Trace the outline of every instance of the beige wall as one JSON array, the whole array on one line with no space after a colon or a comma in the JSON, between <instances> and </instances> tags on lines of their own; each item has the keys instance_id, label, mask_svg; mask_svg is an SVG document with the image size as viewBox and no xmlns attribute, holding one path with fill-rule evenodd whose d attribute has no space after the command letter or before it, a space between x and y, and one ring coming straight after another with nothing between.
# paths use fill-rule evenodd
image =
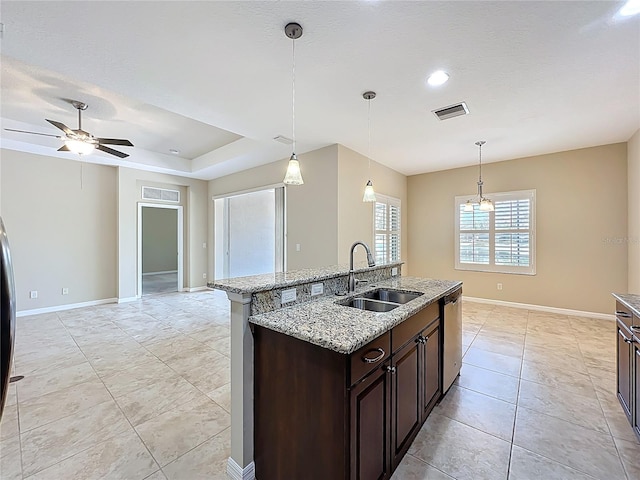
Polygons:
<instances>
[{"instance_id":1,"label":"beige wall","mask_svg":"<svg viewBox=\"0 0 640 480\"><path fill-rule=\"evenodd\" d=\"M178 267L178 259L177 255L178 249L178 230L177 226L178 212L174 209L143 207L142 212L142 274L151 273L173 271L177 271Z\"/></svg>"},{"instance_id":2,"label":"beige wall","mask_svg":"<svg viewBox=\"0 0 640 480\"><path fill-rule=\"evenodd\" d=\"M8 150L1 150L1 211L11 244L17 296L17 310L21 311L114 298L116 294L116 247L117 243L116 168ZM29 299L30 290L38 290L38 299ZM62 288L69 288L69 294L62 296Z\"/></svg>"},{"instance_id":3,"label":"beige wall","mask_svg":"<svg viewBox=\"0 0 640 480\"><path fill-rule=\"evenodd\" d=\"M338 207L338 145L333 145L298 156L304 181L304 186L286 186L287 253L287 270L333 265L337 263L337 234L336 214ZM210 218L213 218L213 204L212 197L282 183L289 159L265 165L209 181L209 198ZM210 272L213 272L213 250L210 255ZM300 244L300 252L296 251L296 244ZM209 241L213 242L213 233L211 232Z\"/></svg>"},{"instance_id":4,"label":"beige wall","mask_svg":"<svg viewBox=\"0 0 640 480\"><path fill-rule=\"evenodd\" d=\"M537 190L537 275L533 276L460 271L454 269L454 196L476 193L477 167L469 167L408 177L408 212L409 234L408 245L412 274L425 277L462 280L466 296L611 314L615 306L610 292L627 292L627 247L624 241L627 235L627 145L623 143L488 164L482 169L486 193L530 189ZM497 282L504 284L502 292L496 289Z\"/></svg>"},{"instance_id":5,"label":"beige wall","mask_svg":"<svg viewBox=\"0 0 640 480\"><path fill-rule=\"evenodd\" d=\"M181 190L181 204L184 208L184 288L196 288L205 286L207 280L202 278L207 271L207 249L202 247L207 241L208 235L207 186L206 181L164 174L118 167L118 299L130 299L137 295L137 206L141 199L141 185Z\"/></svg>"},{"instance_id":6,"label":"beige wall","mask_svg":"<svg viewBox=\"0 0 640 480\"><path fill-rule=\"evenodd\" d=\"M637 130L628 143L628 253L628 293L640 294L640 130Z\"/></svg>"},{"instance_id":7,"label":"beige wall","mask_svg":"<svg viewBox=\"0 0 640 480\"><path fill-rule=\"evenodd\" d=\"M407 263L403 267L403 275L408 275L407 233L407 177L372 160L369 173L368 158L346 147L339 145L338 150L338 263L343 264L348 263L351 244L358 240L363 241L373 248L373 203L364 203L362 199L366 182L371 179L376 193L401 199L401 228L403 233L401 237L401 259ZM356 259L365 260L364 251Z\"/></svg>"}]
</instances>

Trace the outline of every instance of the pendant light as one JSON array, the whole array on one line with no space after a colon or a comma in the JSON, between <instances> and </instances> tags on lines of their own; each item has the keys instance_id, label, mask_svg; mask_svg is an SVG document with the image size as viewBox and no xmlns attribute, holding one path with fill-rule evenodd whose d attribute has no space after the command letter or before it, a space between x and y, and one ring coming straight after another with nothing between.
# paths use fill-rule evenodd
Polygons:
<instances>
[{"instance_id":1,"label":"pendant light","mask_svg":"<svg viewBox=\"0 0 640 480\"><path fill-rule=\"evenodd\" d=\"M370 122L371 100L376 97L376 93L372 91L368 91L363 94L363 98L368 101L368 169L369 179L365 187L363 199L363 202L375 202L376 200L375 194L372 182L370 178L371 160L371 133Z\"/></svg>"},{"instance_id":2,"label":"pendant light","mask_svg":"<svg viewBox=\"0 0 640 480\"><path fill-rule=\"evenodd\" d=\"M494 211L494 207L493 202L489 199L483 196L482 166L482 146L487 142L483 141L478 141L474 143L479 147L479 179L477 183L478 187L478 193L475 199L470 199L465 203L464 210L466 212L470 212L474 210L474 205L479 203L479 210L485 212Z\"/></svg>"},{"instance_id":3,"label":"pendant light","mask_svg":"<svg viewBox=\"0 0 640 480\"><path fill-rule=\"evenodd\" d=\"M300 166L295 151L296 147L295 126L295 40L301 37L303 33L302 27L296 23L290 23L285 26L285 35L293 40L292 59L292 137L293 145L292 154L289 161L286 173L284 178L283 183L287 185L302 185L304 182L301 175Z\"/></svg>"}]
</instances>

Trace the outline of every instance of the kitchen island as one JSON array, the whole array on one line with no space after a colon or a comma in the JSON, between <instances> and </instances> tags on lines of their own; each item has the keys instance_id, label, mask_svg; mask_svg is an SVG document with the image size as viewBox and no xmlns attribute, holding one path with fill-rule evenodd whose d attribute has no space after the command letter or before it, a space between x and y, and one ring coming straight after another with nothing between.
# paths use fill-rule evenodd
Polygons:
<instances>
[{"instance_id":1,"label":"kitchen island","mask_svg":"<svg viewBox=\"0 0 640 480\"><path fill-rule=\"evenodd\" d=\"M322 478L322 472L313 470L313 464L295 459L319 457L312 448L299 449L278 444L266 428L279 428L287 436L285 428L275 420L278 414L293 417L290 408L297 404L298 415L306 415L307 422L299 422L298 434L303 435L315 446L340 440L337 450L327 449L324 453L340 474L330 478L367 478L365 474L351 473L347 399L358 386L372 380L375 368L366 370L370 364L390 373L402 366L402 378L406 379L405 371L413 376L413 389L424 393L435 384L431 367L427 375L426 362L441 356L440 299L461 288L461 282L425 279L400 276L401 263L354 269L358 280L368 283L346 296L335 294L346 292L348 272L346 266L222 280L211 283L210 287L226 291L231 302L232 370L232 453L227 466L231 478L255 478L254 456L258 465L271 465L258 468L259 478ZM420 296L385 313L367 311L343 305L353 298L382 288L415 292ZM335 418L333 409L342 409L341 426L324 438L318 438L311 423L323 410ZM389 423L383 433L384 450L380 459L388 476L395 465L386 435L392 431ZM287 383L291 377L313 379L313 367L324 373L327 383L318 382L316 393L313 384ZM391 379L387 376L383 386L384 403L391 405ZM416 396L416 406L430 410L438 398L420 399ZM305 470L278 469L294 462ZM411 360L401 365L394 364L405 357ZM333 398L323 405L323 393ZM351 359L360 358L358 365L350 366ZM419 427L427 416L418 414ZM361 396L362 408L371 403ZM400 458L409 446L405 443L402 447ZM322 365L321 358L329 358L329 364ZM334 451L342 451L340 458L334 458ZM382 339L382 347L370 345ZM390 411L382 421L391 421ZM276 374L265 380L265 372ZM411 426L412 440L417 424ZM279 452L279 460L272 457L273 452ZM270 419L271 427L261 421ZM286 408L273 408L280 403ZM413 365L413 371L403 367ZM435 380L439 389L439 375ZM429 333L432 342L426 342Z\"/></svg>"}]
</instances>

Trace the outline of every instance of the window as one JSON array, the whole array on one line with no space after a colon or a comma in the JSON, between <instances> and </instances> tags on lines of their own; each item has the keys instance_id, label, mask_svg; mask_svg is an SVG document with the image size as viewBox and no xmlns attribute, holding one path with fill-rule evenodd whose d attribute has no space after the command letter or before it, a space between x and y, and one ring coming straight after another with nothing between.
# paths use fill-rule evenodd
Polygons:
<instances>
[{"instance_id":1,"label":"window","mask_svg":"<svg viewBox=\"0 0 640 480\"><path fill-rule=\"evenodd\" d=\"M491 212L479 211L479 205L474 205L473 211L464 212L465 204L470 196L455 196L455 220L456 230L455 235L456 269L535 275L535 190L518 191L492 194L488 197L494 202L495 210Z\"/></svg>"},{"instance_id":2,"label":"window","mask_svg":"<svg viewBox=\"0 0 640 480\"><path fill-rule=\"evenodd\" d=\"M374 208L374 253L376 264L383 264L393 262L400 261L400 255L401 245L400 241L401 229L401 204L400 200L392 197L388 197L380 194L376 194L376 200Z\"/></svg>"}]
</instances>

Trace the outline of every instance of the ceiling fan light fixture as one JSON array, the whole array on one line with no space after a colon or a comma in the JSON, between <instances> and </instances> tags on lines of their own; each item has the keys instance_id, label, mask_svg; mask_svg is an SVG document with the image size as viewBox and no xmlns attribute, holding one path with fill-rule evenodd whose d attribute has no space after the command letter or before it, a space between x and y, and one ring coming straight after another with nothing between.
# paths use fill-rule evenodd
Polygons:
<instances>
[{"instance_id":1,"label":"ceiling fan light fixture","mask_svg":"<svg viewBox=\"0 0 640 480\"><path fill-rule=\"evenodd\" d=\"M66 147L73 153L81 155L87 155L92 153L95 149L95 144L90 142L83 141L78 139L66 138L64 141Z\"/></svg>"},{"instance_id":2,"label":"ceiling fan light fixture","mask_svg":"<svg viewBox=\"0 0 640 480\"><path fill-rule=\"evenodd\" d=\"M299 162L295 153L293 153L290 158L285 176L283 182L284 184L291 185L300 185L304 184L304 182L301 173Z\"/></svg>"}]
</instances>

